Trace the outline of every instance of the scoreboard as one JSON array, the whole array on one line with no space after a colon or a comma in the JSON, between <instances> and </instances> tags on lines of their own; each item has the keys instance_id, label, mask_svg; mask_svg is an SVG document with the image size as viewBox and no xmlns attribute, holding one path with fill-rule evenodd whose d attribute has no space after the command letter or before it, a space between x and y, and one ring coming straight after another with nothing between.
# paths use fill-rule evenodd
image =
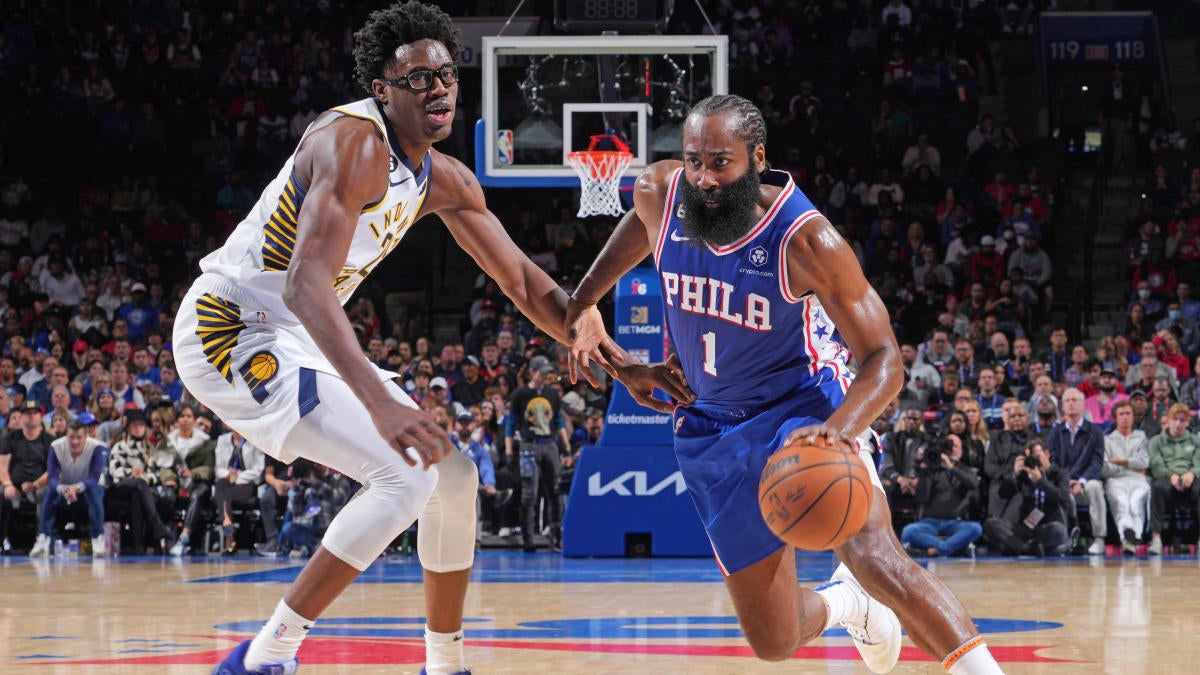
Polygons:
<instances>
[{"instance_id":1,"label":"scoreboard","mask_svg":"<svg viewBox=\"0 0 1200 675\"><path fill-rule=\"evenodd\" d=\"M1118 62L1125 64L1156 62L1161 45L1157 19L1151 12L1046 12L1040 15L1040 43L1044 62L1049 65L1058 64Z\"/></svg>"}]
</instances>

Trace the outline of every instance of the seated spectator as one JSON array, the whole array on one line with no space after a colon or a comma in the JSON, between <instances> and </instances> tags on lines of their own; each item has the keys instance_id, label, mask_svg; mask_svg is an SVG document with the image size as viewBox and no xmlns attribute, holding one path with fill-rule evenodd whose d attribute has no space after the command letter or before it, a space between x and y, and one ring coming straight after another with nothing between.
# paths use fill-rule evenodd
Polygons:
<instances>
[{"instance_id":1,"label":"seated spectator","mask_svg":"<svg viewBox=\"0 0 1200 675\"><path fill-rule=\"evenodd\" d=\"M1146 474L1150 464L1149 455L1149 442L1144 432L1134 429L1134 416L1133 407L1127 400L1114 405L1115 429L1105 437L1105 459L1102 471L1107 497L1116 527L1121 534L1123 551L1127 555L1134 555L1146 524L1147 498L1151 489Z\"/></svg>"},{"instance_id":2,"label":"seated spectator","mask_svg":"<svg viewBox=\"0 0 1200 675\"><path fill-rule=\"evenodd\" d=\"M1099 391L1085 399L1085 410L1092 422L1100 426L1101 430L1106 432L1112 429L1114 422L1113 415L1115 406L1129 399L1128 395L1118 391L1118 380L1116 372L1111 369L1101 367ZM1130 412L1132 425L1132 409Z\"/></svg>"},{"instance_id":3,"label":"seated spectator","mask_svg":"<svg viewBox=\"0 0 1200 675\"><path fill-rule=\"evenodd\" d=\"M76 420L69 424L67 436L52 443L48 457L46 473L48 489L45 495L39 520L38 536L29 556L50 555L58 509L72 505L82 499L87 507L93 558L106 557L106 544L104 536L104 489L101 483L104 472L105 448L99 441L89 438L84 424Z\"/></svg>"},{"instance_id":4,"label":"seated spectator","mask_svg":"<svg viewBox=\"0 0 1200 675\"><path fill-rule=\"evenodd\" d=\"M172 556L181 556L189 550L190 534L204 527L203 516L205 507L212 503L216 463L215 452L216 442L198 426L194 407L185 404L180 409L176 423L176 428L170 431L167 437L168 445L173 448L184 464L179 473L179 489L189 494L189 502L180 535L171 549Z\"/></svg>"},{"instance_id":5,"label":"seated spectator","mask_svg":"<svg viewBox=\"0 0 1200 675\"><path fill-rule=\"evenodd\" d=\"M480 516L485 527L480 532L492 532L500 521L499 512L511 498L517 485L518 478L510 471L497 472L491 451L479 440L472 438L475 427L475 416L468 412L456 415L451 438L458 449L475 463L479 473L479 492L482 507Z\"/></svg>"},{"instance_id":6,"label":"seated spectator","mask_svg":"<svg viewBox=\"0 0 1200 675\"><path fill-rule=\"evenodd\" d=\"M1030 437L1028 412L1020 402L1010 398L1005 401L1002 409L1004 428L993 436L991 443L987 445L984 472L987 488L987 515L1001 516L1006 502L999 497L999 489L1002 479L1013 479L1013 459L1024 454L1024 448Z\"/></svg>"},{"instance_id":7,"label":"seated spectator","mask_svg":"<svg viewBox=\"0 0 1200 675\"><path fill-rule=\"evenodd\" d=\"M280 540L280 527L277 516L281 504L286 512L289 507L289 493L296 485L292 475L307 475L311 473L307 466L308 462L301 458L289 465L264 453L263 483L259 487L258 493L259 507L264 530L264 542L254 544L254 554L272 558L283 552Z\"/></svg>"},{"instance_id":8,"label":"seated spectator","mask_svg":"<svg viewBox=\"0 0 1200 675\"><path fill-rule=\"evenodd\" d=\"M1101 473L1105 451L1103 435L1099 427L1084 418L1084 396L1077 388L1067 388L1062 395L1062 422L1050 431L1045 442L1057 466L1061 466L1068 477L1070 493L1074 504L1088 506L1091 524L1092 543L1088 550L1089 555L1102 555L1105 551L1104 540L1107 533L1107 508ZM1068 512L1068 523L1073 522L1076 510L1072 507Z\"/></svg>"},{"instance_id":9,"label":"seated spectator","mask_svg":"<svg viewBox=\"0 0 1200 675\"><path fill-rule=\"evenodd\" d=\"M1184 405L1176 403L1172 406L1166 417L1166 427L1162 433L1152 438L1149 446L1151 485L1151 511L1150 526L1152 539L1148 547L1149 555L1159 555L1163 554L1162 533L1169 508L1182 504L1194 509L1200 515L1200 481L1195 480L1200 471L1200 438L1188 430L1192 414Z\"/></svg>"},{"instance_id":10,"label":"seated spectator","mask_svg":"<svg viewBox=\"0 0 1200 675\"><path fill-rule=\"evenodd\" d=\"M289 550L289 557L295 559L309 557L315 550L333 518L354 494L356 486L350 479L319 464L306 463L300 466L309 468L307 474L293 475L295 486L290 492L289 505L280 534L281 550Z\"/></svg>"},{"instance_id":11,"label":"seated spectator","mask_svg":"<svg viewBox=\"0 0 1200 675\"><path fill-rule=\"evenodd\" d=\"M984 424L990 432L1000 431L1003 427L1002 409L1006 398L998 393L995 372L992 368L986 367L980 370L978 381L979 392L976 398Z\"/></svg>"},{"instance_id":12,"label":"seated spectator","mask_svg":"<svg viewBox=\"0 0 1200 675\"><path fill-rule=\"evenodd\" d=\"M970 518L970 508L977 494L977 475L974 469L963 464L961 440L955 434L928 443L921 459L918 484L915 500L918 505L918 520L903 527L901 541L910 555L930 557L952 555L970 547L982 534L982 526Z\"/></svg>"},{"instance_id":13,"label":"seated spectator","mask_svg":"<svg viewBox=\"0 0 1200 675\"><path fill-rule=\"evenodd\" d=\"M1158 332L1153 341L1156 348L1156 355L1161 363L1169 367L1174 371L1176 383L1184 380L1191 375L1191 366L1190 361L1181 346L1179 337L1171 330L1165 329Z\"/></svg>"},{"instance_id":14,"label":"seated spectator","mask_svg":"<svg viewBox=\"0 0 1200 675\"><path fill-rule=\"evenodd\" d=\"M217 516L221 524L223 540L223 549L226 554L234 554L237 549L233 528L232 507L233 503L258 505L258 486L261 481L265 463L264 453L236 432L231 431L218 437L215 448L214 501L217 508Z\"/></svg>"},{"instance_id":15,"label":"seated spectator","mask_svg":"<svg viewBox=\"0 0 1200 675\"><path fill-rule=\"evenodd\" d=\"M171 531L160 518L154 491L162 486L159 474L151 463L151 457L154 451L148 439L148 425L144 414L140 411L129 411L125 416L125 430L116 436L108 461L108 491L110 500L129 503L133 543L131 554L140 555L145 552L148 540L158 543L162 553L167 553L171 544Z\"/></svg>"},{"instance_id":16,"label":"seated spectator","mask_svg":"<svg viewBox=\"0 0 1200 675\"><path fill-rule=\"evenodd\" d=\"M883 457L880 476L889 504L893 511L909 509L915 511L919 505L916 500L919 483L919 459L924 447L931 441L923 430L924 416L918 408L908 408L901 413L898 428L885 434L883 438Z\"/></svg>"},{"instance_id":17,"label":"seated spectator","mask_svg":"<svg viewBox=\"0 0 1200 675\"><path fill-rule=\"evenodd\" d=\"M29 540L19 541L15 519L27 518L30 532L36 532L44 499L47 493L48 477L47 473L48 457L53 439L42 422L41 407L34 400L22 403L15 429L11 424L0 445L0 482L3 486L4 498L0 505L3 521L3 535L15 547L25 548Z\"/></svg>"},{"instance_id":18,"label":"seated spectator","mask_svg":"<svg viewBox=\"0 0 1200 675\"><path fill-rule=\"evenodd\" d=\"M1040 438L1034 437L1027 442L1023 453L1013 459L1012 472L1000 479L999 497L1007 503L994 515L989 515L983 523L984 535L994 551L1007 555L1059 556L1065 553L1070 545L1067 524L1067 512L1072 506L1067 474L1053 463Z\"/></svg>"}]
</instances>

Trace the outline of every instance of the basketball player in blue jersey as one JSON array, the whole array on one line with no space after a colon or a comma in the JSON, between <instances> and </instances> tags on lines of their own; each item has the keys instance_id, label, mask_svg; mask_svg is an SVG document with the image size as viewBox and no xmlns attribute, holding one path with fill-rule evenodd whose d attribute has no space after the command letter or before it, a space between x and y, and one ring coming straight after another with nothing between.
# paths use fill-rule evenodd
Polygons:
<instances>
[{"instance_id":1,"label":"basketball player in blue jersey","mask_svg":"<svg viewBox=\"0 0 1200 675\"><path fill-rule=\"evenodd\" d=\"M367 361L342 308L354 291L419 218L436 213L460 244L528 317L552 336L564 340L566 293L521 253L486 206L482 191L470 169L430 147L450 134L457 96L459 40L448 15L435 6L413 1L374 12L356 38L354 53L359 81L372 97L325 112L308 127L296 150L227 243L201 261L202 274L185 297L175 324L174 341L178 373L190 392L255 445L285 462L300 456L337 470L364 486L333 520L323 542L256 637L239 645L213 672L291 674L299 667L295 655L316 619L415 519L420 521L417 549L424 572L427 674L467 673L462 646L462 618L475 544L477 469L392 380L397 376Z\"/></svg>"},{"instance_id":2,"label":"basketball player in blue jersey","mask_svg":"<svg viewBox=\"0 0 1200 675\"><path fill-rule=\"evenodd\" d=\"M844 625L870 670L888 673L896 664L901 648L900 618L914 642L953 674L1001 672L960 602L941 581L907 557L894 535L887 503L872 465L870 473L878 489L865 528L835 551L842 562L829 583L814 590L798 587L793 550L766 528L757 501L759 477L768 457L779 447L801 438L855 451L869 465L870 425L900 390L904 370L885 306L864 277L852 250L784 172L769 170L765 160L765 124L761 113L745 98L720 94L701 101L689 114L683 128L683 161L660 161L646 168L635 183L634 210L625 216L573 296L568 312L573 361L584 370L594 349L618 355L595 304L624 273L652 254L659 271L668 331L675 354L665 363L646 366L627 363L614 373L643 405L674 414L676 456L715 552L743 630L757 657L781 661L834 625ZM664 373L684 378L690 390L660 384ZM672 403L651 397L656 386L673 397Z\"/></svg>"}]
</instances>

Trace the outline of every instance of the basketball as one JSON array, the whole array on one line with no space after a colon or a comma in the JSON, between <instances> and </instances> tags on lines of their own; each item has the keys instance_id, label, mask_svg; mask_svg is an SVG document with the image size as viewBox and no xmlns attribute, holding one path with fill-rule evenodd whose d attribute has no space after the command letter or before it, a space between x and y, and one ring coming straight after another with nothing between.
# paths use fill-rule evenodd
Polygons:
<instances>
[{"instance_id":1,"label":"basketball","mask_svg":"<svg viewBox=\"0 0 1200 675\"><path fill-rule=\"evenodd\" d=\"M830 447L797 442L782 448L769 458L760 478L759 500L762 516L770 529L785 542L799 549L814 551L830 550L844 543L861 529L866 522L872 501L872 486L868 469L856 453L848 452L842 447Z\"/></svg>"}]
</instances>

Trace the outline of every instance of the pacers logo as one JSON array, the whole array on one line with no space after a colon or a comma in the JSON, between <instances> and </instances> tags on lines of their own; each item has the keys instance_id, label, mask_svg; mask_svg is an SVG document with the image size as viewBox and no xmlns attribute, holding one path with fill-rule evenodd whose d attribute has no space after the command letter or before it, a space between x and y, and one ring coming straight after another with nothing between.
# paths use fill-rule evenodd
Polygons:
<instances>
[{"instance_id":1,"label":"pacers logo","mask_svg":"<svg viewBox=\"0 0 1200 675\"><path fill-rule=\"evenodd\" d=\"M277 375L279 365L277 357L269 351L261 351L254 354L238 369L256 401L262 403L270 393L264 386Z\"/></svg>"}]
</instances>

